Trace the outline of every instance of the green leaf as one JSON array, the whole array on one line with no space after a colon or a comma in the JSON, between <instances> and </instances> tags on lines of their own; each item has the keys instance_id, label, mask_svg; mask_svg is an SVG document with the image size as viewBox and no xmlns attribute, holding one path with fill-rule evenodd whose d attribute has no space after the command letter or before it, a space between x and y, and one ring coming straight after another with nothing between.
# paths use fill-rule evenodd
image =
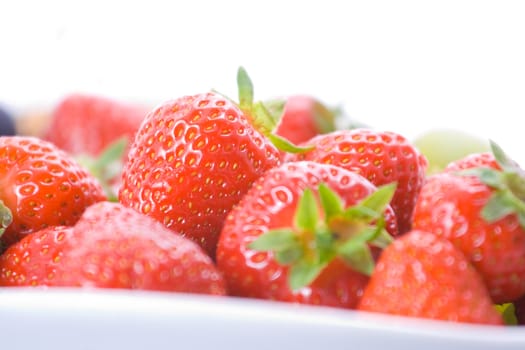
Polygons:
<instances>
[{"instance_id":1,"label":"green leaf","mask_svg":"<svg viewBox=\"0 0 525 350\"><path fill-rule=\"evenodd\" d=\"M385 185L379 186L376 191L371 194L361 201L361 205L380 213L384 212L387 207L390 203L395 193L397 187L397 183L393 182Z\"/></svg>"},{"instance_id":2,"label":"green leaf","mask_svg":"<svg viewBox=\"0 0 525 350\"><path fill-rule=\"evenodd\" d=\"M314 232L317 226L318 221L319 217L318 205L312 190L310 188L306 188L303 193L299 200L294 219L294 222L297 228L305 231Z\"/></svg>"},{"instance_id":3,"label":"green leaf","mask_svg":"<svg viewBox=\"0 0 525 350\"><path fill-rule=\"evenodd\" d=\"M300 153L304 153L310 151L316 147L312 145L301 146L297 146L285 138L273 133L270 133L266 135L275 147L284 152L296 154Z\"/></svg>"},{"instance_id":4,"label":"green leaf","mask_svg":"<svg viewBox=\"0 0 525 350\"><path fill-rule=\"evenodd\" d=\"M100 155L97 159L97 166L101 168L106 169L110 166L117 161L121 161L124 155L126 149L129 143L128 137L123 136L110 144ZM109 175L112 177L113 174Z\"/></svg>"},{"instance_id":5,"label":"green leaf","mask_svg":"<svg viewBox=\"0 0 525 350\"><path fill-rule=\"evenodd\" d=\"M263 103L265 108L271 116L274 121L275 125L280 121L283 114L286 103L286 99L274 99L272 100L264 101Z\"/></svg>"},{"instance_id":6,"label":"green leaf","mask_svg":"<svg viewBox=\"0 0 525 350\"><path fill-rule=\"evenodd\" d=\"M394 239L388 232L388 231L384 229L380 229L376 237L370 241L370 244L376 247L383 249L387 247L389 245L394 241Z\"/></svg>"},{"instance_id":7,"label":"green leaf","mask_svg":"<svg viewBox=\"0 0 525 350\"><path fill-rule=\"evenodd\" d=\"M320 264L313 262L303 260L298 263L293 265L292 265L289 271L289 285L292 290L295 291L309 284L314 281L317 276L318 276L325 266L325 264Z\"/></svg>"},{"instance_id":8,"label":"green leaf","mask_svg":"<svg viewBox=\"0 0 525 350\"><path fill-rule=\"evenodd\" d=\"M496 221L506 216L515 212L516 208L514 201L518 200L508 191L499 191L492 194L487 203L483 208L481 212L482 217L489 223Z\"/></svg>"},{"instance_id":9,"label":"green leaf","mask_svg":"<svg viewBox=\"0 0 525 350\"><path fill-rule=\"evenodd\" d=\"M300 260L303 256L304 251L300 245L296 245L284 250L275 252L274 255L277 262L282 265L290 265L295 263Z\"/></svg>"},{"instance_id":10,"label":"green leaf","mask_svg":"<svg viewBox=\"0 0 525 350\"><path fill-rule=\"evenodd\" d=\"M0 200L0 237L2 236L5 231L6 228L11 224L13 219L11 210L6 206L2 200Z\"/></svg>"},{"instance_id":11,"label":"green leaf","mask_svg":"<svg viewBox=\"0 0 525 350\"><path fill-rule=\"evenodd\" d=\"M270 134L274 129L276 125L276 122L273 117L262 102L258 101L251 106L251 111L254 124L259 131L265 135Z\"/></svg>"},{"instance_id":12,"label":"green leaf","mask_svg":"<svg viewBox=\"0 0 525 350\"><path fill-rule=\"evenodd\" d=\"M282 251L293 247L299 244L299 241L297 236L292 229L288 229L276 229L268 231L261 235L255 240L248 244L248 248L255 250L262 251Z\"/></svg>"},{"instance_id":13,"label":"green leaf","mask_svg":"<svg viewBox=\"0 0 525 350\"><path fill-rule=\"evenodd\" d=\"M513 171L515 168L515 163L507 155L503 150L495 141L491 140L489 140L490 146L495 159L502 168L502 169L506 171L508 170Z\"/></svg>"},{"instance_id":14,"label":"green leaf","mask_svg":"<svg viewBox=\"0 0 525 350\"><path fill-rule=\"evenodd\" d=\"M360 239L351 239L342 246L339 250L339 254L343 259L348 266L357 271L366 275L370 276L374 270L375 264L371 251L367 244Z\"/></svg>"},{"instance_id":15,"label":"green leaf","mask_svg":"<svg viewBox=\"0 0 525 350\"><path fill-rule=\"evenodd\" d=\"M370 222L379 218L382 214L370 208L363 206L360 205L356 206L350 207L344 210L343 215L344 218L349 221L355 221Z\"/></svg>"},{"instance_id":16,"label":"green leaf","mask_svg":"<svg viewBox=\"0 0 525 350\"><path fill-rule=\"evenodd\" d=\"M508 325L517 325L518 323L517 316L516 318L515 308L513 303L505 303L503 304L498 304L494 305L497 311L501 314L505 324Z\"/></svg>"},{"instance_id":17,"label":"green leaf","mask_svg":"<svg viewBox=\"0 0 525 350\"><path fill-rule=\"evenodd\" d=\"M325 214L326 221L328 221L333 217L340 215L343 211L344 207L343 206L343 202L339 196L330 188L324 183L321 183L318 190L322 207Z\"/></svg>"},{"instance_id":18,"label":"green leaf","mask_svg":"<svg viewBox=\"0 0 525 350\"><path fill-rule=\"evenodd\" d=\"M96 157L84 154L80 154L75 157L79 164L88 170L100 183L104 190L108 200L114 202L118 201L117 195L114 191L111 185L112 180L122 172L122 163L128 144L128 138L124 136L110 143L99 156Z\"/></svg>"},{"instance_id":19,"label":"green leaf","mask_svg":"<svg viewBox=\"0 0 525 350\"><path fill-rule=\"evenodd\" d=\"M323 263L328 263L336 256L335 241L334 236L327 226L323 225L322 227L317 229L315 235L315 242L317 250L319 261Z\"/></svg>"},{"instance_id":20,"label":"green leaf","mask_svg":"<svg viewBox=\"0 0 525 350\"><path fill-rule=\"evenodd\" d=\"M238 68L237 77L238 91L239 103L241 110L246 110L244 109L250 110L254 100L254 90L252 82L245 69L242 66Z\"/></svg>"}]
</instances>

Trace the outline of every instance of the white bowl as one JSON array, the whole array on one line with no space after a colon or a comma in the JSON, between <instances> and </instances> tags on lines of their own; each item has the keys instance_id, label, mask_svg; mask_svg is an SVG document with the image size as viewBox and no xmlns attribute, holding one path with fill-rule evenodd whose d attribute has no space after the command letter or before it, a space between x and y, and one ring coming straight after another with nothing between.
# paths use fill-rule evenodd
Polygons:
<instances>
[{"instance_id":1,"label":"white bowl","mask_svg":"<svg viewBox=\"0 0 525 350\"><path fill-rule=\"evenodd\" d=\"M413 349L440 350L525 349L525 327L502 327L462 324L397 317L331 308L235 298L166 293L113 290L0 288L0 317L1 343L2 349L127 349L228 349L232 350L277 349L329 349L406 350Z\"/></svg>"}]
</instances>

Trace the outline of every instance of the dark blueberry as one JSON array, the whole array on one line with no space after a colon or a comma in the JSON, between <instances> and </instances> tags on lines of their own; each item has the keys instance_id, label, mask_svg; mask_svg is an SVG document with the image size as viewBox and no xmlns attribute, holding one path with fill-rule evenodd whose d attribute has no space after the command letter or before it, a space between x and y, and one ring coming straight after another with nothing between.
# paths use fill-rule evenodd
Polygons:
<instances>
[{"instance_id":1,"label":"dark blueberry","mask_svg":"<svg viewBox=\"0 0 525 350\"><path fill-rule=\"evenodd\" d=\"M15 122L12 116L6 109L1 106L0 107L0 136L9 135L15 135L16 133Z\"/></svg>"}]
</instances>

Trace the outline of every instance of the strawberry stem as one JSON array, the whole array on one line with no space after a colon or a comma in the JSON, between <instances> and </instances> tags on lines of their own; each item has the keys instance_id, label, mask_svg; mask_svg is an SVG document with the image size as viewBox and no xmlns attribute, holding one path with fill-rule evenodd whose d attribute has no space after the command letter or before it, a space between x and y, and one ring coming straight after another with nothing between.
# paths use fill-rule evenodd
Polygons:
<instances>
[{"instance_id":1,"label":"strawberry stem","mask_svg":"<svg viewBox=\"0 0 525 350\"><path fill-rule=\"evenodd\" d=\"M260 101L254 102L254 89L253 84L246 70L242 66L238 68L237 76L239 107L250 120L253 126L273 143L275 147L282 151L290 153L299 153L306 152L312 149L312 147L300 147L279 136L274 133L277 122L280 118L280 115L278 116L271 114L276 109L268 109L266 105ZM282 110L280 112L282 115Z\"/></svg>"},{"instance_id":2,"label":"strawberry stem","mask_svg":"<svg viewBox=\"0 0 525 350\"><path fill-rule=\"evenodd\" d=\"M306 188L299 199L294 216L292 227L286 227L269 230L248 245L249 249L273 252L277 262L290 267L288 278L290 289L296 290L312 282L334 258L339 257L353 269L364 274L371 274L374 267L374 260L370 250L370 246L384 247L394 240L385 229L384 213L395 191L395 184L391 184L380 187L369 196L363 199L355 205L345 208L342 199L330 188L322 182L318 188L319 200L311 188Z\"/></svg>"}]
</instances>

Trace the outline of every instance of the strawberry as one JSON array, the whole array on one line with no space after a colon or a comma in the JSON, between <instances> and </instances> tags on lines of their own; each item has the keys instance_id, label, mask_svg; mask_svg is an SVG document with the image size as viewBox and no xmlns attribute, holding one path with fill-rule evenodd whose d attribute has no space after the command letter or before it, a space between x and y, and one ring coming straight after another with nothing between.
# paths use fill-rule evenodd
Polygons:
<instances>
[{"instance_id":1,"label":"strawberry","mask_svg":"<svg viewBox=\"0 0 525 350\"><path fill-rule=\"evenodd\" d=\"M117 203L105 201L89 206L74 227L49 229L32 234L13 245L0 257L0 285L34 285L134 289L168 291L222 295L226 293L224 280L211 259L196 243L173 232L155 220Z\"/></svg>"},{"instance_id":2,"label":"strawberry","mask_svg":"<svg viewBox=\"0 0 525 350\"><path fill-rule=\"evenodd\" d=\"M451 242L432 233L419 230L413 230L399 237L390 245L384 249L359 303L358 310L392 314L406 316L460 322L500 325L504 324L501 316L492 305L492 301L481 277L477 271Z\"/></svg>"},{"instance_id":3,"label":"strawberry","mask_svg":"<svg viewBox=\"0 0 525 350\"><path fill-rule=\"evenodd\" d=\"M44 132L42 138L53 143L60 148L73 154L87 154L96 157L112 143L123 136L131 140L150 108L136 103L119 101L113 98L89 94L68 94L61 100L51 114L48 127Z\"/></svg>"},{"instance_id":4,"label":"strawberry","mask_svg":"<svg viewBox=\"0 0 525 350\"><path fill-rule=\"evenodd\" d=\"M401 234L408 231L411 226L411 217L417 196L424 182L427 163L426 158L402 135L388 131L378 131L366 128L339 130L325 134L319 135L306 142L312 149L306 152L291 154L286 157L286 161L295 160L307 160L336 165L359 173L375 185L379 186L394 182L398 185L391 204L397 216L399 232Z\"/></svg>"},{"instance_id":5,"label":"strawberry","mask_svg":"<svg viewBox=\"0 0 525 350\"><path fill-rule=\"evenodd\" d=\"M39 286L52 284L54 277L55 279L57 265L61 263L63 245L70 239L70 237L73 233L73 226L50 226L27 235L17 242L11 245L0 257L0 286Z\"/></svg>"},{"instance_id":6,"label":"strawberry","mask_svg":"<svg viewBox=\"0 0 525 350\"><path fill-rule=\"evenodd\" d=\"M277 123L273 132L278 135L288 140L294 144L298 144L304 142L317 135L334 131L336 128L336 120L337 112L328 108L320 101L314 97L309 95L293 95L283 99L276 99L264 102L265 104L277 117Z\"/></svg>"},{"instance_id":7,"label":"strawberry","mask_svg":"<svg viewBox=\"0 0 525 350\"><path fill-rule=\"evenodd\" d=\"M255 128L256 112L253 102L253 86L245 83L239 91L240 105L214 92L185 96L164 103L149 113L136 135L123 170L122 185L119 192L120 202L160 221L167 227L199 243L210 255L214 258L218 236L227 214L256 180L266 171L280 163L280 153L267 137Z\"/></svg>"},{"instance_id":8,"label":"strawberry","mask_svg":"<svg viewBox=\"0 0 525 350\"><path fill-rule=\"evenodd\" d=\"M78 220L85 208L94 203L106 199L104 192L98 181L75 161L72 156L56 147L51 143L31 136L5 136L0 138L0 177L3 181L0 193L0 214L2 218L2 226L5 230L0 238L1 244L6 247L30 233L49 226L66 225L72 225Z\"/></svg>"},{"instance_id":9,"label":"strawberry","mask_svg":"<svg viewBox=\"0 0 525 350\"><path fill-rule=\"evenodd\" d=\"M269 170L256 181L237 206L231 210L222 229L217 248L217 265L224 274L230 295L302 303L354 308L368 280L368 274L373 269L374 257L370 248L379 250L391 241L391 237L397 234L395 215L388 204L395 189L392 185L379 190L362 176L339 167L307 161L287 163Z\"/></svg>"},{"instance_id":10,"label":"strawberry","mask_svg":"<svg viewBox=\"0 0 525 350\"><path fill-rule=\"evenodd\" d=\"M525 294L525 207L523 201L525 197L525 177L522 169L513 161L509 159L495 143L491 143L493 151L492 157L484 153L470 156L452 163L442 172L428 178L420 193L414 212L413 228L429 231L448 239L460 249L481 274L487 285L491 296L496 303L512 302Z\"/></svg>"}]
</instances>

